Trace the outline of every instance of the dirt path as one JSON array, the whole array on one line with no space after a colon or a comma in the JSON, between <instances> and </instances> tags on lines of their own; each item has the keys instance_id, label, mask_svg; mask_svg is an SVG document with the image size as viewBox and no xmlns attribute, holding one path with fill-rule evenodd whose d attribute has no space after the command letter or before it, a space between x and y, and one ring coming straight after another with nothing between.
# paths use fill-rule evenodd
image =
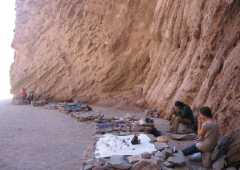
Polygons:
<instances>
[{"instance_id":1,"label":"dirt path","mask_svg":"<svg viewBox=\"0 0 240 170\"><path fill-rule=\"evenodd\" d=\"M94 124L83 124L76 121L70 117L62 113L55 111L51 111L40 108L34 108L30 106L13 106L6 102L1 102L0 105L0 170L79 170L84 156L84 152L89 145L92 145L93 140L92 139L94 132Z\"/></svg>"}]
</instances>

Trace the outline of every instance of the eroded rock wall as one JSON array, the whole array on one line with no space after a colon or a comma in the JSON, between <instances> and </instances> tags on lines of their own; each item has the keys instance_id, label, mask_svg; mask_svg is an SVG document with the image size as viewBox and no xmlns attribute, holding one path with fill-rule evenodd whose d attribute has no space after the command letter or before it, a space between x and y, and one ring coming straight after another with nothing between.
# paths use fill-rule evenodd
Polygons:
<instances>
[{"instance_id":1,"label":"eroded rock wall","mask_svg":"<svg viewBox=\"0 0 240 170\"><path fill-rule=\"evenodd\" d=\"M20 89L24 87L46 97L58 100L78 99L107 104L138 104L150 107L159 107L162 111L162 115L167 117L175 100L182 100L189 104L195 109L202 105L207 105L212 107L219 121L225 130L236 128L240 122L240 6L240 0L199 0L195 1L189 0L83 0L56 0L52 1L42 0L16 0L16 8L17 14L15 36L12 46L16 49L15 59L11 72L12 93L17 94Z\"/></svg>"}]
</instances>

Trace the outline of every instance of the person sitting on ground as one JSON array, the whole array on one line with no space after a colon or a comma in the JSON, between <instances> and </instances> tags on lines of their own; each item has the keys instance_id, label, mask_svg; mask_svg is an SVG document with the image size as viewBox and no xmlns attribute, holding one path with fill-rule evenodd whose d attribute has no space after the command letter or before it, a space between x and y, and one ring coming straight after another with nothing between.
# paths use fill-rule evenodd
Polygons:
<instances>
[{"instance_id":1,"label":"person sitting on ground","mask_svg":"<svg viewBox=\"0 0 240 170\"><path fill-rule=\"evenodd\" d=\"M30 91L27 96L26 98L30 104L33 100L34 102L34 92L32 91Z\"/></svg>"},{"instance_id":2,"label":"person sitting on ground","mask_svg":"<svg viewBox=\"0 0 240 170\"><path fill-rule=\"evenodd\" d=\"M185 125L190 129L194 130L194 116L192 111L190 107L186 104L180 101L176 101L175 103L175 107L173 109L173 113L171 117L170 124L170 130L173 132L177 132L179 127L180 122L181 123Z\"/></svg>"},{"instance_id":3,"label":"person sitting on ground","mask_svg":"<svg viewBox=\"0 0 240 170\"><path fill-rule=\"evenodd\" d=\"M22 100L26 100L27 98L27 93L25 88L22 88L21 92L20 92L19 96Z\"/></svg>"},{"instance_id":4,"label":"person sitting on ground","mask_svg":"<svg viewBox=\"0 0 240 170\"><path fill-rule=\"evenodd\" d=\"M27 97L28 96L25 88L22 88L17 95L13 97L12 103L18 105L25 105L30 104Z\"/></svg>"},{"instance_id":5,"label":"person sitting on ground","mask_svg":"<svg viewBox=\"0 0 240 170\"><path fill-rule=\"evenodd\" d=\"M213 118L212 112L211 111L209 107L203 107L201 108L200 108L198 116L198 139L199 141L191 146L186 148L183 150L183 154L186 156L191 155L195 153L201 152L202 153L208 153L213 151L217 144L219 137L220 137L219 128L216 122Z\"/></svg>"}]
</instances>

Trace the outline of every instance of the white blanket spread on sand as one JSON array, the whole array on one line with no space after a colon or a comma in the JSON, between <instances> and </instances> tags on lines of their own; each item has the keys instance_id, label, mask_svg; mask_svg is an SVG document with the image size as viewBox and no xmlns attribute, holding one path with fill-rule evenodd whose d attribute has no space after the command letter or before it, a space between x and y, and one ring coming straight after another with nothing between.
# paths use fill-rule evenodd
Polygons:
<instances>
[{"instance_id":1,"label":"white blanket spread on sand","mask_svg":"<svg viewBox=\"0 0 240 170\"><path fill-rule=\"evenodd\" d=\"M143 153L151 153L155 151L156 151L155 145L150 142L151 140L147 135L143 134L141 134L139 135L140 143L139 145L132 145L131 142L133 135L125 136L118 136L110 134L106 134L98 140L96 144L95 157L97 158L110 157L116 155L139 155Z\"/></svg>"}]
</instances>

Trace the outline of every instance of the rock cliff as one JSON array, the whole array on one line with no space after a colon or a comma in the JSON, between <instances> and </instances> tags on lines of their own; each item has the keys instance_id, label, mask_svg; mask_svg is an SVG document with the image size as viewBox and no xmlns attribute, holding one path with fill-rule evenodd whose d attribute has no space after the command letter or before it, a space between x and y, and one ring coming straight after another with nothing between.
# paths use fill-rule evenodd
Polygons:
<instances>
[{"instance_id":1,"label":"rock cliff","mask_svg":"<svg viewBox=\"0 0 240 170\"><path fill-rule=\"evenodd\" d=\"M56 0L52 1L42 0L16 0L16 23L15 36L12 45L15 50L15 60L12 66L11 75L12 93L17 94L20 89L24 87L46 97L56 100L80 99L105 104L122 104L139 105L160 108L163 116L168 116L172 105L175 100L182 100L189 104L195 109L202 105L207 105L211 107L222 126L224 131L236 128L240 122L240 0L234 0L134 0Z\"/></svg>"}]
</instances>

